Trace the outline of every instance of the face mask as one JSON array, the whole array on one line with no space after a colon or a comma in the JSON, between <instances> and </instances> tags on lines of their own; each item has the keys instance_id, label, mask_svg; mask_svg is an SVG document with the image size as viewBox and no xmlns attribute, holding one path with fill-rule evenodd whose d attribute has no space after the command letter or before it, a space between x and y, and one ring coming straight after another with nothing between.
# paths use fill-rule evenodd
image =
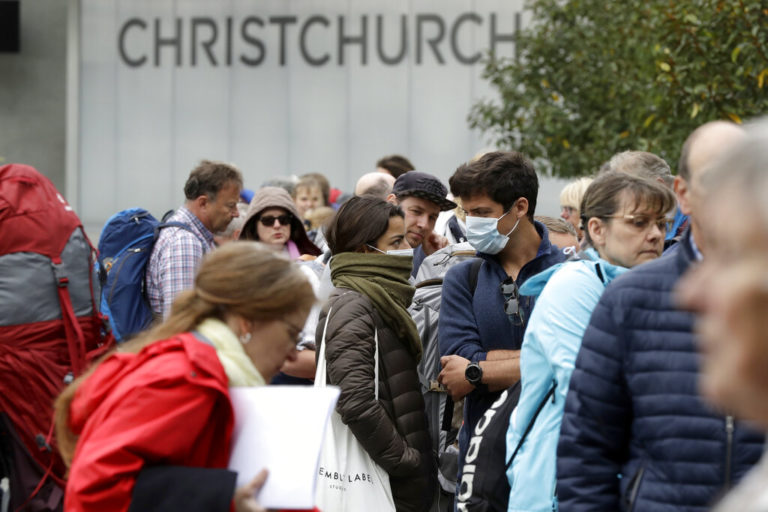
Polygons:
<instances>
[{"instance_id":1,"label":"face mask","mask_svg":"<svg viewBox=\"0 0 768 512\"><path fill-rule=\"evenodd\" d=\"M393 250L389 250L385 252L372 245L366 244L369 248L379 252L386 255L395 256L400 256L413 257L413 248L405 249Z\"/></svg>"},{"instance_id":2,"label":"face mask","mask_svg":"<svg viewBox=\"0 0 768 512\"><path fill-rule=\"evenodd\" d=\"M386 251L387 256L388 255L395 256L400 256L413 257L413 255L414 249L410 248L408 249L390 250Z\"/></svg>"},{"instance_id":3,"label":"face mask","mask_svg":"<svg viewBox=\"0 0 768 512\"><path fill-rule=\"evenodd\" d=\"M508 242L510 234L516 230L520 220L519 218L512 229L505 235L498 232L497 225L500 220L510 212L508 211L498 218L489 218L466 216L467 238L468 242L478 251L487 254L495 255L502 251Z\"/></svg>"}]
</instances>

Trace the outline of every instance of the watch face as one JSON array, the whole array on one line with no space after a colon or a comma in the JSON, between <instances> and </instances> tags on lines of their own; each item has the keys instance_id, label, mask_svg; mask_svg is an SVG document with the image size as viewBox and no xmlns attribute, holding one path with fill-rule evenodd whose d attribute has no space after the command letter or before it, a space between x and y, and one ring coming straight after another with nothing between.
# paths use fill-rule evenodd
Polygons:
<instances>
[{"instance_id":1,"label":"watch face","mask_svg":"<svg viewBox=\"0 0 768 512\"><path fill-rule=\"evenodd\" d=\"M473 384L480 381L482 375L482 371L479 365L474 364L470 364L466 369L465 374L466 379Z\"/></svg>"}]
</instances>

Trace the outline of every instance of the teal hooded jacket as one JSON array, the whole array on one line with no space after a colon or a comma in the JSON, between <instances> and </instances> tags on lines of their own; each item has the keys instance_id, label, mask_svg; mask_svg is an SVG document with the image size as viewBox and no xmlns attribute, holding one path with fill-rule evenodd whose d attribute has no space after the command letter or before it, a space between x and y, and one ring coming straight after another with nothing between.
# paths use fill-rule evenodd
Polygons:
<instances>
[{"instance_id":1,"label":"teal hooded jacket","mask_svg":"<svg viewBox=\"0 0 768 512\"><path fill-rule=\"evenodd\" d=\"M564 404L578 351L593 310L608 283L628 269L613 265L602 259L594 249L588 249L579 255L582 259L558 264L532 277L523 284L520 291L522 295L538 296L526 330L521 351L521 393L518 405L511 414L507 437L507 461L509 461L541 403L546 400L529 433L506 472L511 488L507 512L533 511L550 512L557 509L556 488L556 455ZM554 393L550 398L546 395L554 385Z\"/></svg>"}]
</instances>

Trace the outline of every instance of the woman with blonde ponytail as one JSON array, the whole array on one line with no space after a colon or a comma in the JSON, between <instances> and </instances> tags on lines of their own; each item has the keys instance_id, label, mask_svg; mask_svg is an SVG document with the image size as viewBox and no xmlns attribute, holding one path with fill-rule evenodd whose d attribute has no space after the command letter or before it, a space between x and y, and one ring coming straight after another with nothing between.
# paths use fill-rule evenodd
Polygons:
<instances>
[{"instance_id":1,"label":"woman with blonde ponytail","mask_svg":"<svg viewBox=\"0 0 768 512\"><path fill-rule=\"evenodd\" d=\"M56 436L64 459L71 467L65 494L66 511L184 510L189 511L263 511L253 496L267 477L264 470L247 485L235 490L236 474L226 469L234 420L228 387L264 385L286 361L296 358L296 342L315 297L310 284L296 265L253 242L238 242L221 247L203 260L193 288L178 296L166 321L118 348L70 385L56 401Z\"/></svg>"}]
</instances>

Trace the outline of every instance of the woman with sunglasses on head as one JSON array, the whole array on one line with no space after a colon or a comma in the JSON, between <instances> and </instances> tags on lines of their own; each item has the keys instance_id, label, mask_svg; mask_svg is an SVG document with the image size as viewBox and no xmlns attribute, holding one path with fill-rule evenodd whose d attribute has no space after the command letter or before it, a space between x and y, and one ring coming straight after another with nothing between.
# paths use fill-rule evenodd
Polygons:
<instances>
[{"instance_id":1,"label":"woman with sunglasses on head","mask_svg":"<svg viewBox=\"0 0 768 512\"><path fill-rule=\"evenodd\" d=\"M317 331L317 350L325 350L328 384L340 386L341 393L337 406L341 418L371 458L388 473L395 505L398 511L422 512L429 509L436 483L436 470L431 453L431 444L416 365L422 356L421 340L408 310L415 290L409 282L413 259L405 235L404 214L399 207L373 196L351 198L341 207L326 231L327 241L333 255L330 261L331 279L335 288L321 314ZM376 365L375 352L378 348L378 401L376 397ZM321 345L325 331L325 346Z\"/></svg>"},{"instance_id":2,"label":"woman with sunglasses on head","mask_svg":"<svg viewBox=\"0 0 768 512\"><path fill-rule=\"evenodd\" d=\"M584 250L573 260L552 267L526 281L520 290L510 290L507 311L516 310L514 303L520 295L539 295L529 320L521 351L521 393L518 405L511 415L507 438L507 461L512 459L506 473L511 487L508 510L523 511L556 510L556 453L565 400L568 391L570 378L586 327L602 293L610 281L630 268L658 257L662 254L668 213L676 206L675 197L669 189L658 182L622 173L613 172L599 176L588 187L582 200L580 210L586 245Z\"/></svg>"},{"instance_id":3,"label":"woman with sunglasses on head","mask_svg":"<svg viewBox=\"0 0 768 512\"><path fill-rule=\"evenodd\" d=\"M228 391L230 387L264 385L286 361L295 358L297 338L315 300L310 284L295 264L264 249L261 243L229 243L206 256L195 279L194 288L179 294L166 321L122 345L66 388L56 403L56 435L60 452L70 466L65 495L66 511L184 510L189 511L264 511L253 496L267 476L264 470L248 484L235 490L236 473L227 470L235 417Z\"/></svg>"},{"instance_id":4,"label":"woman with sunglasses on head","mask_svg":"<svg viewBox=\"0 0 768 512\"><path fill-rule=\"evenodd\" d=\"M264 187L257 191L250 203L240 236L241 240L261 241L277 251L284 251L292 259L312 259L322 253L309 239L295 204L288 193L284 189L277 187Z\"/></svg>"}]
</instances>

